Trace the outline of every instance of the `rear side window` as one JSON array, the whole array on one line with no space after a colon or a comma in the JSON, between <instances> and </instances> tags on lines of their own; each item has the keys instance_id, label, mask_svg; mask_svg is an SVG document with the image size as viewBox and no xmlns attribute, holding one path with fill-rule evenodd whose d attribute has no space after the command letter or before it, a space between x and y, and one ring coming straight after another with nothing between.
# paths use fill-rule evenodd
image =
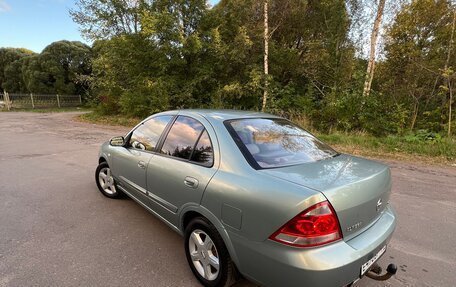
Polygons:
<instances>
[{"instance_id":1,"label":"rear side window","mask_svg":"<svg viewBox=\"0 0 456 287\"><path fill-rule=\"evenodd\" d=\"M191 160L206 166L212 166L213 162L213 150L211 142L208 134L206 130L204 130L193 152L193 154Z\"/></svg>"},{"instance_id":2,"label":"rear side window","mask_svg":"<svg viewBox=\"0 0 456 287\"><path fill-rule=\"evenodd\" d=\"M136 128L133 132L130 138L129 143L133 148L150 151L154 150L162 133L173 116L157 116L145 122Z\"/></svg>"},{"instance_id":3,"label":"rear side window","mask_svg":"<svg viewBox=\"0 0 456 287\"><path fill-rule=\"evenodd\" d=\"M261 168L271 168L317 161L338 155L332 148L325 144L309 133L291 122L283 119L252 118L227 121L226 125L242 150Z\"/></svg>"},{"instance_id":4,"label":"rear side window","mask_svg":"<svg viewBox=\"0 0 456 287\"><path fill-rule=\"evenodd\" d=\"M211 166L213 162L213 151L211 142L207 132L202 124L198 121L192 118L184 116L179 116L174 123L169 132L165 140L161 149L161 153L164 154L175 157L196 162L206 166Z\"/></svg>"}]
</instances>

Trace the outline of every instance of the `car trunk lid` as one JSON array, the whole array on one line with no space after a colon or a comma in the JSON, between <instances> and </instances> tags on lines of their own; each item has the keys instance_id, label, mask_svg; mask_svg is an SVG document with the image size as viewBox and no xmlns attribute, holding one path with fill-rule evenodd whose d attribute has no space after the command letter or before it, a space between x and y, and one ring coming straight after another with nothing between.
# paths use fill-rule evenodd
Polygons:
<instances>
[{"instance_id":1,"label":"car trunk lid","mask_svg":"<svg viewBox=\"0 0 456 287\"><path fill-rule=\"evenodd\" d=\"M377 162L343 154L332 158L312 163L308 163L285 167L261 170L264 173L319 191L326 197L333 207L337 214L345 241L357 235L376 221L386 206L390 196L391 184L390 169L385 165Z\"/></svg>"}]
</instances>

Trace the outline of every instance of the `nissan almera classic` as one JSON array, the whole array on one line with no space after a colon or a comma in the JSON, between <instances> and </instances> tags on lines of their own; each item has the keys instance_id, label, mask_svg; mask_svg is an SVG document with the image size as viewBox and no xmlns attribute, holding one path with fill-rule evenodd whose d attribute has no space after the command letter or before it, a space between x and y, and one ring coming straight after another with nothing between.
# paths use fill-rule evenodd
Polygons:
<instances>
[{"instance_id":1,"label":"nissan almera classic","mask_svg":"<svg viewBox=\"0 0 456 287\"><path fill-rule=\"evenodd\" d=\"M390 168L378 162L338 153L306 131L286 119L263 113L222 110L180 110L155 114L142 121L124 137L115 137L102 145L99 155L99 164L96 170L96 182L101 192L110 199L126 194L183 236L186 257L193 274L204 286L230 286L242 275L257 284L268 286L347 286L370 272L376 261L385 251L396 225L396 215L389 202L391 183Z\"/></svg>"}]
</instances>

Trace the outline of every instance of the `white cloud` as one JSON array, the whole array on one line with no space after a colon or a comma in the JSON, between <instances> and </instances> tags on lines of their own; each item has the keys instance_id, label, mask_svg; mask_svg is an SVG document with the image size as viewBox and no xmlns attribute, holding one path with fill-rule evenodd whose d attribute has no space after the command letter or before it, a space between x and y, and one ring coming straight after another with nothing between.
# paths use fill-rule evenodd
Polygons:
<instances>
[{"instance_id":1,"label":"white cloud","mask_svg":"<svg viewBox=\"0 0 456 287\"><path fill-rule=\"evenodd\" d=\"M11 10L11 6L5 1L7 0L0 0L0 13L5 12L9 12Z\"/></svg>"}]
</instances>

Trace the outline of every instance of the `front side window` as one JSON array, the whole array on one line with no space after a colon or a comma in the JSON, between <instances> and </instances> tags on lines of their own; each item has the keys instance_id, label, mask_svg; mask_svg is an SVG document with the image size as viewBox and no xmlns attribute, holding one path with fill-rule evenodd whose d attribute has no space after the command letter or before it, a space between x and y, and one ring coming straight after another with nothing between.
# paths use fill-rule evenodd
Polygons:
<instances>
[{"instance_id":1,"label":"front side window","mask_svg":"<svg viewBox=\"0 0 456 287\"><path fill-rule=\"evenodd\" d=\"M179 116L174 123L169 132L165 140L161 149L161 153L171 156L188 160L207 166L212 166L213 160L213 150L211 142L207 132L202 124L198 121L192 118L184 116Z\"/></svg>"},{"instance_id":2,"label":"front side window","mask_svg":"<svg viewBox=\"0 0 456 287\"><path fill-rule=\"evenodd\" d=\"M228 128L232 130L235 137L238 137L238 143L241 142L241 146L254 160L259 167L266 168L285 166L322 160L337 155L337 152L327 145L322 142L306 131L287 120L281 119L251 118L253 119L243 119L228 121L227 124Z\"/></svg>"},{"instance_id":3,"label":"front side window","mask_svg":"<svg viewBox=\"0 0 456 287\"><path fill-rule=\"evenodd\" d=\"M133 132L130 138L129 143L133 148L150 151L154 150L157 144L162 133L173 116L168 115L164 116L158 116L151 119L145 122L136 128Z\"/></svg>"}]
</instances>

